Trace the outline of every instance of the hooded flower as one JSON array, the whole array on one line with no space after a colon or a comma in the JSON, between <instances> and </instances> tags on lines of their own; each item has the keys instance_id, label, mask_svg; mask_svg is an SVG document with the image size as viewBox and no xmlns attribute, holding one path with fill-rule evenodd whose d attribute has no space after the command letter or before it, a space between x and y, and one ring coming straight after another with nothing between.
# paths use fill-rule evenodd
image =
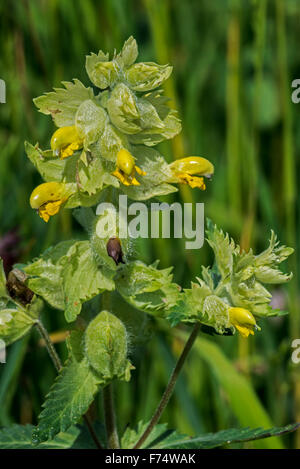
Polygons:
<instances>
[{"instance_id":1,"label":"hooded flower","mask_svg":"<svg viewBox=\"0 0 300 469\"><path fill-rule=\"evenodd\" d=\"M71 194L64 183L54 182L50 182L41 184L34 189L30 197L30 204L33 209L37 209L40 217L46 222L48 222L50 217L58 213L62 204L68 199Z\"/></svg>"},{"instance_id":2,"label":"hooded flower","mask_svg":"<svg viewBox=\"0 0 300 469\"><path fill-rule=\"evenodd\" d=\"M238 307L230 307L228 311L231 324L233 326L239 331L243 338L247 338L250 334L254 336L254 329L260 329L257 325L254 317L250 311L246 309Z\"/></svg>"},{"instance_id":3,"label":"hooded flower","mask_svg":"<svg viewBox=\"0 0 300 469\"><path fill-rule=\"evenodd\" d=\"M172 180L169 182L177 182L187 184L192 188L198 188L202 190L206 190L206 186L204 182L204 178L198 176L204 176L210 179L214 172L214 166L207 159L200 157L192 156L176 160L168 166L172 173Z\"/></svg>"},{"instance_id":4,"label":"hooded flower","mask_svg":"<svg viewBox=\"0 0 300 469\"><path fill-rule=\"evenodd\" d=\"M83 141L79 135L76 126L65 126L67 127L62 127L56 130L52 136L51 141L51 148L54 152L56 156L58 156L62 159L66 158L72 155L76 150L80 149L83 145Z\"/></svg>"},{"instance_id":5,"label":"hooded flower","mask_svg":"<svg viewBox=\"0 0 300 469\"><path fill-rule=\"evenodd\" d=\"M127 186L132 185L140 185L139 181L136 179L135 174L137 173L142 176L147 174L137 166L135 164L135 160L129 151L125 149L121 149L117 155L117 168L112 174L120 180L123 184Z\"/></svg>"}]
</instances>

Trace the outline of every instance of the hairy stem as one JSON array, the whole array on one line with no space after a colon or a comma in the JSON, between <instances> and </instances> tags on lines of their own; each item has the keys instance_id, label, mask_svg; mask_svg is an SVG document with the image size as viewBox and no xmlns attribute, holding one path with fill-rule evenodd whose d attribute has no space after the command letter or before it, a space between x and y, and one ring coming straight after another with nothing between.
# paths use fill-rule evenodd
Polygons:
<instances>
[{"instance_id":1,"label":"hairy stem","mask_svg":"<svg viewBox=\"0 0 300 469\"><path fill-rule=\"evenodd\" d=\"M117 430L115 412L114 408L113 389L112 384L108 384L103 390L103 402L104 410L105 422L107 437L108 448L112 449L116 449L120 448L119 438Z\"/></svg>"},{"instance_id":2,"label":"hairy stem","mask_svg":"<svg viewBox=\"0 0 300 469\"><path fill-rule=\"evenodd\" d=\"M44 326L40 320L36 321L36 326L40 334L44 340L49 355L55 367L57 372L59 372L62 368L62 364L58 355L51 340L47 331Z\"/></svg>"},{"instance_id":3,"label":"hairy stem","mask_svg":"<svg viewBox=\"0 0 300 469\"><path fill-rule=\"evenodd\" d=\"M164 393L158 406L154 414L146 429L138 441L132 449L139 449L145 441L152 431L155 426L158 422L170 399L173 393L175 386L177 380L181 370L189 352L191 349L197 337L200 328L200 324L196 323L193 328L191 333L172 373Z\"/></svg>"},{"instance_id":4,"label":"hairy stem","mask_svg":"<svg viewBox=\"0 0 300 469\"><path fill-rule=\"evenodd\" d=\"M48 332L40 320L38 320L35 324L42 338L44 339L47 350L50 357L58 373L62 370L62 364L60 359L49 336ZM103 449L101 444L97 437L97 436L93 428L92 424L88 415L86 413L83 417L92 438L96 445L98 449Z\"/></svg>"}]
</instances>

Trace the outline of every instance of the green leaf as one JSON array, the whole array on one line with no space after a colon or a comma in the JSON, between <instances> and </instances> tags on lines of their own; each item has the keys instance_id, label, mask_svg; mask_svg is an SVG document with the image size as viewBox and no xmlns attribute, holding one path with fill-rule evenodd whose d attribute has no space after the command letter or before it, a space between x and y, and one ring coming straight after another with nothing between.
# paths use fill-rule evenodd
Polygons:
<instances>
[{"instance_id":1,"label":"green leaf","mask_svg":"<svg viewBox=\"0 0 300 469\"><path fill-rule=\"evenodd\" d=\"M82 304L105 290L114 290L114 283L112 279L113 273L104 267L100 268L97 263L88 241L68 241L60 243L54 248L48 250L35 262L25 267L24 270L29 276L27 284L36 294L44 298L48 303L54 307L65 311L65 316L68 322L74 321L81 310Z\"/></svg>"},{"instance_id":2,"label":"green leaf","mask_svg":"<svg viewBox=\"0 0 300 469\"><path fill-rule=\"evenodd\" d=\"M8 345L16 341L25 335L31 328L35 324L35 319L31 317L25 308L19 307L9 308L0 310L0 338Z\"/></svg>"},{"instance_id":3,"label":"green leaf","mask_svg":"<svg viewBox=\"0 0 300 469\"><path fill-rule=\"evenodd\" d=\"M142 145L132 146L132 153L136 159L136 164L146 172L146 175L138 178L140 183L140 186L122 186L122 191L130 198L134 200L147 200L151 198L169 194L177 191L177 188L167 183L166 181L171 178L169 166L164 159L155 149L146 147Z\"/></svg>"},{"instance_id":4,"label":"green leaf","mask_svg":"<svg viewBox=\"0 0 300 469\"><path fill-rule=\"evenodd\" d=\"M75 154L70 158L61 159L57 158L53 158L53 154L48 152L44 152L36 146L34 146L27 142L25 142L25 150L28 157L33 164L36 168L42 177L46 182L50 182L54 181L57 182L75 183L76 179L78 161L80 157L80 153Z\"/></svg>"},{"instance_id":5,"label":"green leaf","mask_svg":"<svg viewBox=\"0 0 300 469\"><path fill-rule=\"evenodd\" d=\"M66 449L71 448L74 443L79 435L80 431L77 427L71 427L68 432L60 433L56 436L54 440L45 442L38 445L33 445L32 440L32 432L34 428L32 425L12 425L12 426L4 428L0 431L0 449Z\"/></svg>"},{"instance_id":6,"label":"green leaf","mask_svg":"<svg viewBox=\"0 0 300 469\"><path fill-rule=\"evenodd\" d=\"M110 97L107 102L107 108L111 122L115 125L118 129L126 134L134 134L138 132L142 129L139 122L140 114L137 106L135 97L130 88L123 83L119 83L112 91Z\"/></svg>"},{"instance_id":7,"label":"green leaf","mask_svg":"<svg viewBox=\"0 0 300 469\"><path fill-rule=\"evenodd\" d=\"M207 232L208 240L209 244L213 250L215 255L215 259L219 273L221 274L223 280L227 279L231 275L233 266L233 253L235 249L235 244L233 240L229 238L228 233L224 234L222 230L218 229L216 225L209 224Z\"/></svg>"},{"instance_id":8,"label":"green leaf","mask_svg":"<svg viewBox=\"0 0 300 469\"><path fill-rule=\"evenodd\" d=\"M131 65L136 61L138 54L138 48L136 40L131 36L130 36L128 40L125 42L121 51L117 56L115 60L122 67L127 67Z\"/></svg>"},{"instance_id":9,"label":"green leaf","mask_svg":"<svg viewBox=\"0 0 300 469\"><path fill-rule=\"evenodd\" d=\"M160 86L164 81L168 79L172 72L172 67L168 65L159 65L155 63L151 62L142 62L134 64L128 68L125 74L126 79L132 89L136 91L140 91L144 92L152 90Z\"/></svg>"},{"instance_id":10,"label":"green leaf","mask_svg":"<svg viewBox=\"0 0 300 469\"><path fill-rule=\"evenodd\" d=\"M166 424L157 424L140 448L143 449L167 447L166 445L174 440L183 439L185 435L181 435L174 431L168 429ZM129 427L126 429L121 439L121 445L122 449L132 449L138 441L148 426L148 424L141 421L138 424L137 429L132 429Z\"/></svg>"},{"instance_id":11,"label":"green leaf","mask_svg":"<svg viewBox=\"0 0 300 469\"><path fill-rule=\"evenodd\" d=\"M88 193L89 195L93 195L101 190L106 186L114 186L118 188L119 184L116 178L106 171L100 159L98 158L94 158L86 164L86 163L80 160L78 166L78 181L80 185L81 190Z\"/></svg>"},{"instance_id":12,"label":"green leaf","mask_svg":"<svg viewBox=\"0 0 300 469\"><path fill-rule=\"evenodd\" d=\"M126 329L122 322L114 315L106 311L102 311L98 316L91 321L85 333L85 353L89 363L104 380L116 378L130 380L130 369L133 368L127 358L128 349Z\"/></svg>"},{"instance_id":13,"label":"green leaf","mask_svg":"<svg viewBox=\"0 0 300 469\"><path fill-rule=\"evenodd\" d=\"M238 443L266 438L273 436L285 434L294 431L299 428L300 424L291 424L284 427L276 427L266 430L259 428L252 429L248 428L236 429L229 429L214 433L210 433L191 438L185 435L181 435L173 430L168 430L167 424L157 424L153 430L141 447L143 449L210 449L234 443ZM122 438L121 443L123 449L129 449L133 448L147 427L148 423L139 422L137 430L127 428Z\"/></svg>"},{"instance_id":14,"label":"green leaf","mask_svg":"<svg viewBox=\"0 0 300 469\"><path fill-rule=\"evenodd\" d=\"M74 125L76 112L81 103L86 100L93 99L94 95L91 88L86 88L79 80L75 79L74 83L70 82L62 82L65 88L55 88L54 92L50 92L34 99L34 103L42 114L51 115L55 123L59 127Z\"/></svg>"},{"instance_id":15,"label":"green leaf","mask_svg":"<svg viewBox=\"0 0 300 469\"><path fill-rule=\"evenodd\" d=\"M109 54L105 54L100 50L98 54L91 53L93 54L86 56L86 70L89 77L92 83L96 86L101 89L105 89L113 85L118 76L119 67L117 61L109 61Z\"/></svg>"},{"instance_id":16,"label":"green leaf","mask_svg":"<svg viewBox=\"0 0 300 469\"><path fill-rule=\"evenodd\" d=\"M58 433L67 431L71 425L76 424L82 415L85 414L93 400L96 393L102 381L94 374L89 365L87 360L83 359L81 362L69 361L60 373L50 391L43 406L44 408L39 417L39 422L37 427L33 430L32 437L33 443L37 444L49 439L53 439Z\"/></svg>"},{"instance_id":17,"label":"green leaf","mask_svg":"<svg viewBox=\"0 0 300 469\"><path fill-rule=\"evenodd\" d=\"M211 433L188 439L179 437L174 435L172 439L168 441L168 439L162 441L159 446L160 449L170 448L173 449L210 449L234 443L239 443L258 440L276 436L280 436L290 432L292 432L299 428L300 424L291 424L284 427L274 427L268 430L260 428L250 429L252 428L232 429L225 430L215 433Z\"/></svg>"},{"instance_id":18,"label":"green leaf","mask_svg":"<svg viewBox=\"0 0 300 469\"><path fill-rule=\"evenodd\" d=\"M92 298L98 294L106 290L110 291L114 289L114 282L112 278L113 273L104 268L99 267L95 259L88 240L75 243L71 248L65 257L61 258L60 263L62 267L62 279L65 298L65 317L68 322L74 321L81 310L82 303Z\"/></svg>"},{"instance_id":19,"label":"green leaf","mask_svg":"<svg viewBox=\"0 0 300 469\"><path fill-rule=\"evenodd\" d=\"M161 270L156 269L157 263L149 266L140 261L133 261L119 268L115 278L116 288L126 301L136 308L156 316L165 315L168 309L175 305L180 298L180 287L176 284L171 282L173 277L171 273L172 268Z\"/></svg>"},{"instance_id":20,"label":"green leaf","mask_svg":"<svg viewBox=\"0 0 300 469\"><path fill-rule=\"evenodd\" d=\"M88 147L101 137L100 136L103 131L108 118L106 111L99 105L96 104L94 100L89 99L81 103L76 113L75 123L78 130L79 134L84 140L85 148L90 148Z\"/></svg>"},{"instance_id":21,"label":"green leaf","mask_svg":"<svg viewBox=\"0 0 300 469\"><path fill-rule=\"evenodd\" d=\"M97 143L97 147L92 149L93 155L98 156L114 163L115 164L117 160L117 155L120 150L129 146L127 136L120 131L114 126L110 124L107 124L104 130Z\"/></svg>"}]
</instances>

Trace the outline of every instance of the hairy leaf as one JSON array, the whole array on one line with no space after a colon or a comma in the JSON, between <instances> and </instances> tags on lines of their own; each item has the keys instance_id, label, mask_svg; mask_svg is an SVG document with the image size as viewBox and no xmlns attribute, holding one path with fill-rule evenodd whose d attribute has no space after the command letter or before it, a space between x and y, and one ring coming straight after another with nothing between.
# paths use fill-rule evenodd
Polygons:
<instances>
[{"instance_id":1,"label":"hairy leaf","mask_svg":"<svg viewBox=\"0 0 300 469\"><path fill-rule=\"evenodd\" d=\"M81 362L73 361L69 361L60 373L50 391L43 406L44 408L39 417L39 422L37 427L33 430L32 437L33 443L37 444L55 437L58 433L67 431L71 425L76 424L80 418L88 409L101 383L101 379L95 375L89 365L87 360L84 358Z\"/></svg>"}]
</instances>

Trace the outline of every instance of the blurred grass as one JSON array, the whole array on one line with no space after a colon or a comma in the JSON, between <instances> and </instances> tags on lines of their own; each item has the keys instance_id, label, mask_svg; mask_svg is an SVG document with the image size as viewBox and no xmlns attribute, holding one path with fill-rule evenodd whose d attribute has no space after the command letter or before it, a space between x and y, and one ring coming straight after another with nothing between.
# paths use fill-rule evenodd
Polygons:
<instances>
[{"instance_id":1,"label":"blurred grass","mask_svg":"<svg viewBox=\"0 0 300 469\"><path fill-rule=\"evenodd\" d=\"M298 107L290 102L291 81L300 75L300 61L298 50L300 4L295 0L250 0L246 2L235 0L188 0L142 0L77 0L13 0L9 2L0 1L0 76L7 83L7 104L0 104L0 237L16 227L21 238L21 261L27 261L52 244L72 236L83 236L69 212L65 211L45 225L30 208L27 200L33 188L41 179L24 155L24 140L47 146L54 127L49 118L37 113L32 103L34 97L75 76L88 85L83 56L91 51L119 48L132 33L140 44L140 59L172 63L175 72L164 88L180 112L184 131L171 142L161 144L160 149L168 159L194 154L205 156L215 164L216 175L204 194L184 187L169 200L204 202L206 214L231 234L245 248L264 249L270 230L274 228L282 242L296 247L299 235L300 205L297 194L300 142L300 130L297 126ZM214 339L224 354L247 378L274 424L281 425L300 419L300 369L290 363L290 342L300 336L299 293L298 274L300 257L297 249L287 268L294 271L295 276L288 289L276 291L291 315L264 324L263 332L246 344L235 337ZM234 406L228 397L235 389L236 384L227 379L226 368L220 368L216 381L215 364L193 353L164 418L184 432L214 431L237 424L252 425L253 421L241 412L237 418ZM15 344L9 351L9 364L0 368L0 397L5 405L0 413L0 425L15 421L35 421L43 398L54 376L53 370L45 354L38 349L36 335L32 334L29 345ZM121 385L118 391L118 405L122 422L132 422L150 417L162 391L179 345L163 331L135 353L136 373L131 385ZM186 251L181 240L141 240L138 249L139 255L148 262L161 257L161 267L174 265L175 280L185 286L199 273L201 264L211 262L211 253L206 246L198 252ZM49 330L64 328L64 320L52 311L44 311ZM294 434L286 438L286 447L300 447L300 432L297 439ZM65 354L64 345L59 345L59 351Z\"/></svg>"}]
</instances>

